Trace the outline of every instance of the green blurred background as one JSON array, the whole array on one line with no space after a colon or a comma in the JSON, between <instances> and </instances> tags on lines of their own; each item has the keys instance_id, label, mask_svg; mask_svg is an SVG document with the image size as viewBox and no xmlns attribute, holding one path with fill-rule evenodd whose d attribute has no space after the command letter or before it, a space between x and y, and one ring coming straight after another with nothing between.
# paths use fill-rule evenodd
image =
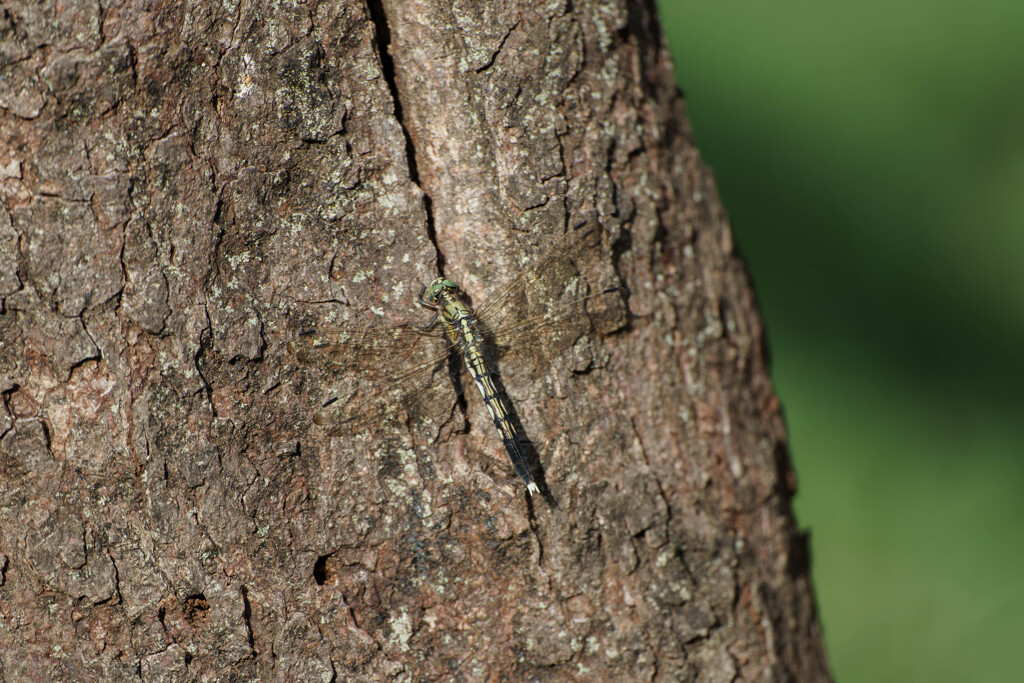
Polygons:
<instances>
[{"instance_id":1,"label":"green blurred background","mask_svg":"<svg viewBox=\"0 0 1024 683\"><path fill-rule=\"evenodd\" d=\"M863 1L859 2L660 0L659 5L700 151L714 170L739 243L753 275L768 329L775 382L786 410L793 458L801 484L795 507L801 526L811 531L814 580L831 663L838 681L1024 681L1024 262L1024 1Z\"/></svg>"}]
</instances>

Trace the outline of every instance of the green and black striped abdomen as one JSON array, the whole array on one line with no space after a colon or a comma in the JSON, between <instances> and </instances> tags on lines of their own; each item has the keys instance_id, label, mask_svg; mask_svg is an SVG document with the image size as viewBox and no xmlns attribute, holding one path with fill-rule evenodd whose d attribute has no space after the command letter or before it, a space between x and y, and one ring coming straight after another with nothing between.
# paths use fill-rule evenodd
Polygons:
<instances>
[{"instance_id":1,"label":"green and black striped abdomen","mask_svg":"<svg viewBox=\"0 0 1024 683\"><path fill-rule=\"evenodd\" d=\"M449 338L457 347L480 393L487 410L502 439L505 448L517 474L532 493L539 493L539 489L534 481L519 435L510 417L509 412L496 387L490 370L487 366L483 349L483 338L476 326L472 312L453 295L443 296L440 312L441 319Z\"/></svg>"}]
</instances>

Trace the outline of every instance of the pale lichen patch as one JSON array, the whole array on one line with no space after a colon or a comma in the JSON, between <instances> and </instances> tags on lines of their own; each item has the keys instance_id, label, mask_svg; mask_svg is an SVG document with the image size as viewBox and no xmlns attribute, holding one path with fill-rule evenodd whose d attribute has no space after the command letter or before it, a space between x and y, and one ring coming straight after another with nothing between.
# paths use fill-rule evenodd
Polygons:
<instances>
[{"instance_id":1,"label":"pale lichen patch","mask_svg":"<svg viewBox=\"0 0 1024 683\"><path fill-rule=\"evenodd\" d=\"M390 639L391 643L395 645L403 651L407 651L410 649L408 644L413 632L412 621L406 609L402 608L400 615L391 621L392 634Z\"/></svg>"}]
</instances>

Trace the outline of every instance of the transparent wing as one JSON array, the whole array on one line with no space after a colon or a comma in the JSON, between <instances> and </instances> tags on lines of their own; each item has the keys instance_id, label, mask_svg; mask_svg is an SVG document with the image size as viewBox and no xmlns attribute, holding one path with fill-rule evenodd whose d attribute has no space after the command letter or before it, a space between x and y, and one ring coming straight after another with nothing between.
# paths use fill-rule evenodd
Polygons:
<instances>
[{"instance_id":1,"label":"transparent wing","mask_svg":"<svg viewBox=\"0 0 1024 683\"><path fill-rule=\"evenodd\" d=\"M384 420L398 419L403 412L412 418L429 417L438 414L451 405L452 391L450 364L453 347L439 331L428 332L410 325L391 327L371 327L329 338L306 335L301 339L290 343L289 348L299 362L318 370L332 390L332 396L314 417L315 423L337 429Z\"/></svg>"},{"instance_id":2,"label":"transparent wing","mask_svg":"<svg viewBox=\"0 0 1024 683\"><path fill-rule=\"evenodd\" d=\"M503 286L477 309L476 315L494 345L505 350L502 355L528 352L532 355L551 355L571 344L583 333L593 327L605 332L620 328L625 321L625 310L622 298L623 289L617 286L589 292L587 283L581 278L578 266L599 256L601 244L601 230L595 224L579 230L570 232L552 246L546 254Z\"/></svg>"},{"instance_id":3,"label":"transparent wing","mask_svg":"<svg viewBox=\"0 0 1024 683\"><path fill-rule=\"evenodd\" d=\"M598 256L601 244L601 230L595 223L581 229L567 233L533 264L522 271L489 297L475 312L478 319L495 332L506 326L514 325L513 320L523 321L543 315L552 301L557 301L574 285L574 281L579 272L576 264Z\"/></svg>"},{"instance_id":4,"label":"transparent wing","mask_svg":"<svg viewBox=\"0 0 1024 683\"><path fill-rule=\"evenodd\" d=\"M626 291L621 287L611 287L551 307L537 315L511 324L507 323L495 332L490 333L490 339L498 346L508 346L523 338L531 338L544 344L548 343L547 339L568 330L576 329L581 332L593 327L607 333L619 328L624 320L624 306L621 297Z\"/></svg>"}]
</instances>

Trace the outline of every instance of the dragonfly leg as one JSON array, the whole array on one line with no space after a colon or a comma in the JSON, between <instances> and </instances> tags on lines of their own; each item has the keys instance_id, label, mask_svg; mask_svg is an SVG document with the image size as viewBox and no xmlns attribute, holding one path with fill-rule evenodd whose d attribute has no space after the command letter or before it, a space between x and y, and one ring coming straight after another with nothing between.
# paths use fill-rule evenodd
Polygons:
<instances>
[{"instance_id":1,"label":"dragonfly leg","mask_svg":"<svg viewBox=\"0 0 1024 683\"><path fill-rule=\"evenodd\" d=\"M428 332L433 330L436 326L439 320L440 308L437 304L424 300L423 295L426 290L426 286L422 286L416 300L419 305L434 311L434 314L430 321L424 326L412 326L423 332Z\"/></svg>"},{"instance_id":2,"label":"dragonfly leg","mask_svg":"<svg viewBox=\"0 0 1024 683\"><path fill-rule=\"evenodd\" d=\"M429 332L433 330L437 325L439 321L439 313L435 311L435 313L429 322L422 326L411 325L416 329L422 332Z\"/></svg>"},{"instance_id":3,"label":"dragonfly leg","mask_svg":"<svg viewBox=\"0 0 1024 683\"><path fill-rule=\"evenodd\" d=\"M424 284L418 293L416 301L421 305L427 308L434 310L438 310L439 307L437 305L426 300L424 300L424 294L427 288Z\"/></svg>"}]
</instances>

